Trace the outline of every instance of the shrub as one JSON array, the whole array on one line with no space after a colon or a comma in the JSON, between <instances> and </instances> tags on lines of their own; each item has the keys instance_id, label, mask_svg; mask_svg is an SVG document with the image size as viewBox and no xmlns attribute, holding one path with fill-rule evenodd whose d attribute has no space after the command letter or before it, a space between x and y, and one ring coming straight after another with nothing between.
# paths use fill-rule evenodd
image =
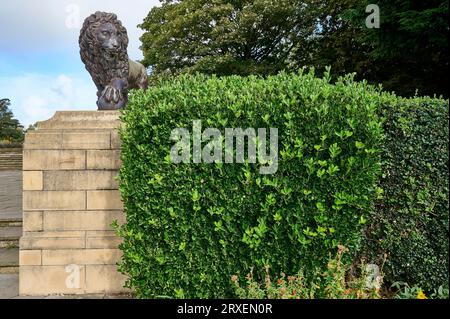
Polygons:
<instances>
[{"instance_id":1,"label":"shrub","mask_svg":"<svg viewBox=\"0 0 450 319\"><path fill-rule=\"evenodd\" d=\"M378 262L386 256L386 262L384 266L385 280L388 282L403 281L430 291L442 285L448 289L449 275L449 198L448 180L449 140L449 113L448 100L426 98L398 99L395 103L381 104L380 115L384 120L385 138L383 142L382 160L382 173L379 186L384 189L384 198L377 202L376 209L370 217L364 253L371 257L373 262Z\"/></svg>"},{"instance_id":2,"label":"shrub","mask_svg":"<svg viewBox=\"0 0 450 319\"><path fill-rule=\"evenodd\" d=\"M272 273L296 273L303 268L306 277L314 275L317 268L325 269L330 256L340 243L355 252L360 245L363 228L378 190L375 186L379 168L379 151L382 129L377 113L379 104L390 97L363 83L355 83L349 75L333 85L329 83L329 74L320 80L312 74L282 74L265 78L255 77L226 77L184 76L151 88L146 92L136 91L131 94L128 107L123 114L124 128L121 132L123 164L119 175L127 222L118 232L124 239L122 246L123 257L118 268L128 276L127 286L133 288L139 297L156 297L160 296L196 298L232 297L231 275L244 276L254 266L262 269L268 265ZM277 173L270 175L260 175L261 164L225 164L175 164L170 162L170 150L174 143L170 138L172 130L179 127L192 128L192 120L201 120L203 127L230 128L279 128L279 161ZM255 281L264 278L262 274L255 274Z\"/></svg>"},{"instance_id":3,"label":"shrub","mask_svg":"<svg viewBox=\"0 0 450 319\"><path fill-rule=\"evenodd\" d=\"M423 292L421 288L416 286L410 287L407 283L401 282L396 282L392 285L398 290L394 296L395 299L449 299L449 289L442 286L440 286L436 289L431 290L429 294L427 295Z\"/></svg>"},{"instance_id":4,"label":"shrub","mask_svg":"<svg viewBox=\"0 0 450 319\"><path fill-rule=\"evenodd\" d=\"M340 246L335 257L329 260L326 270L322 273L318 273L314 279L309 281L305 280L302 270L295 276L286 276L283 272L277 280L272 280L267 268L264 283L259 283L254 280L251 272L246 277L246 283L241 285L237 276L232 276L232 281L235 291L237 297L247 299L313 299L317 298L336 299L376 299L380 298L380 289L382 282L382 278L381 274L375 278L371 277L370 286L368 282L369 275L364 264L360 264L359 274L356 278L348 276L350 269L349 265L344 264L343 259L343 255L348 250L344 247Z\"/></svg>"}]
</instances>

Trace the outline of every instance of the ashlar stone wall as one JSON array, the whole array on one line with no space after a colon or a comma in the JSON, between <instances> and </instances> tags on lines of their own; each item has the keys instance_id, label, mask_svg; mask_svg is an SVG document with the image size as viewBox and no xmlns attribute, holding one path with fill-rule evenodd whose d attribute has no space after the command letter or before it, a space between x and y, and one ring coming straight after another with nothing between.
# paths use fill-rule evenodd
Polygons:
<instances>
[{"instance_id":1,"label":"ashlar stone wall","mask_svg":"<svg viewBox=\"0 0 450 319\"><path fill-rule=\"evenodd\" d=\"M110 226L113 221L124 222L123 208L119 192L116 177L120 164L120 142L117 129L120 124L118 111L87 111L71 112L57 112L54 117L47 121L38 123L37 129L26 134L23 153L23 235L20 240L20 295L28 295L122 293L128 291L123 288L125 277L117 271L116 262L120 259L121 251L117 248L120 241Z\"/></svg>"}]
</instances>

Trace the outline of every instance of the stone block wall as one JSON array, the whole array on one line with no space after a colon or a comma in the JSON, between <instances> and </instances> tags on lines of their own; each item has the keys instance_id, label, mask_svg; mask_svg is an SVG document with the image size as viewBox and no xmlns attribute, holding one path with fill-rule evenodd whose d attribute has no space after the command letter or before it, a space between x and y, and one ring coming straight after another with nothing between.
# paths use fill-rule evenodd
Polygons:
<instances>
[{"instance_id":1,"label":"stone block wall","mask_svg":"<svg viewBox=\"0 0 450 319\"><path fill-rule=\"evenodd\" d=\"M57 112L54 117L47 121L38 123L37 129L26 134L23 152L23 235L20 241L20 271L19 282L21 295L82 294L111 294L127 292L124 288L125 277L117 272L116 262L120 259L121 253L117 245L121 242L110 226L114 220L124 223L123 207L118 189L116 177L120 164L120 141L117 129L120 124L118 111L81 111L79 112Z\"/></svg>"}]
</instances>

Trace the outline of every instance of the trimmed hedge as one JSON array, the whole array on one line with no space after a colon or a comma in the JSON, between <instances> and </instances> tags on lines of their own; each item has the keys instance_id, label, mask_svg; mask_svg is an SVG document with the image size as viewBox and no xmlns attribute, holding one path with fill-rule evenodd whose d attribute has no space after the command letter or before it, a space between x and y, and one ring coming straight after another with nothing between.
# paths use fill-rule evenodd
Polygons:
<instances>
[{"instance_id":1,"label":"trimmed hedge","mask_svg":"<svg viewBox=\"0 0 450 319\"><path fill-rule=\"evenodd\" d=\"M255 266L254 279L262 279L264 266L269 266L273 275L282 272L293 275L303 268L311 277L317 268L323 269L339 243L356 252L361 243L362 231L379 191L376 184L380 168L380 142L383 134L377 106L390 97L363 83L355 83L350 76L330 85L328 73L322 80L311 74L282 74L265 78L184 76L151 88L146 92L136 91L131 93L128 108L123 112L122 149L122 167L120 173L120 187L128 223L118 229L125 242L120 245L124 255L118 269L129 276L127 286L133 288L139 297L161 297L212 298L233 296L231 275L245 276ZM279 170L273 175L259 175L259 164L173 164L170 160L170 150L174 143L170 138L172 129L183 127L192 131L192 120L202 120L203 128L216 127L223 133L225 128L279 128Z\"/></svg>"},{"instance_id":2,"label":"trimmed hedge","mask_svg":"<svg viewBox=\"0 0 450 319\"><path fill-rule=\"evenodd\" d=\"M383 127L386 135L383 142L382 163L382 174L379 185L384 189L384 198L378 201L375 210L370 219L364 253L377 263L382 265L385 253L387 257L384 267L385 282L403 281L430 291L442 285L448 288L449 274L449 175L448 169L449 151L449 109L448 100L427 98L399 99L395 103L383 104L379 115L385 119Z\"/></svg>"}]
</instances>

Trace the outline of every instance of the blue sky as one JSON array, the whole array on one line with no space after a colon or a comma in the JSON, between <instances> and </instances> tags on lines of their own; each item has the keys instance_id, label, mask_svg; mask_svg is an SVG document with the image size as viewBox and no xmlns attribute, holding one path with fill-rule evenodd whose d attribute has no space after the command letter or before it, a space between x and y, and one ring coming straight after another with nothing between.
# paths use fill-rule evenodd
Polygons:
<instances>
[{"instance_id":1,"label":"blue sky","mask_svg":"<svg viewBox=\"0 0 450 319\"><path fill-rule=\"evenodd\" d=\"M98 10L116 13L127 29L130 40L128 51L131 59L138 60L142 58L139 38L143 32L138 27L152 7L159 5L159 0L38 0L17 0L13 1L0 1L0 98L10 98L11 108L15 116L25 126L50 118L56 110L96 110L96 89L79 56L78 39L80 28L85 17Z\"/></svg>"}]
</instances>

